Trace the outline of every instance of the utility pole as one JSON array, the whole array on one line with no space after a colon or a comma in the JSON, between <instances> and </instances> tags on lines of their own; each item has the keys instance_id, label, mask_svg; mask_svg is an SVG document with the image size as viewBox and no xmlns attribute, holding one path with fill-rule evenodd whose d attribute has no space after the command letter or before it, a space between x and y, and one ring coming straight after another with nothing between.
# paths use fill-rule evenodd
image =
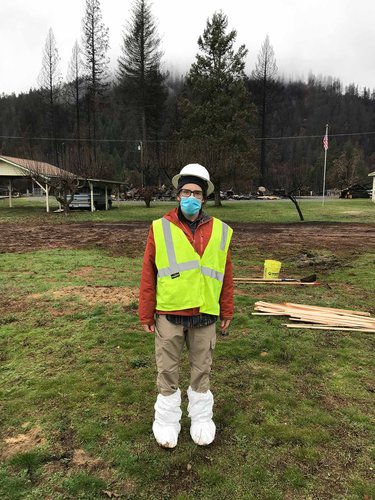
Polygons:
<instances>
[{"instance_id":1,"label":"utility pole","mask_svg":"<svg viewBox=\"0 0 375 500\"><path fill-rule=\"evenodd\" d=\"M324 206L325 197L325 193L326 173L326 164L327 160L328 140L328 124L326 124L326 128L325 135L323 139L324 157L324 163L323 182L323 188L322 205Z\"/></svg>"},{"instance_id":2,"label":"utility pole","mask_svg":"<svg viewBox=\"0 0 375 500\"><path fill-rule=\"evenodd\" d=\"M143 188L144 186L144 169L143 146L143 142L141 139L138 144L138 150L140 153L140 160L141 178L141 182Z\"/></svg>"}]
</instances>

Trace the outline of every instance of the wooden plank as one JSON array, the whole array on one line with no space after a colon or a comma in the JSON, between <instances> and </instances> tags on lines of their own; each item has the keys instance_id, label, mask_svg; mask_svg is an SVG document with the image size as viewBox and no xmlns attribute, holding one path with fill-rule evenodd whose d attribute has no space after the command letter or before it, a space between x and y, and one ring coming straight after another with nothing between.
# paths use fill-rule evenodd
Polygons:
<instances>
[{"instance_id":1,"label":"wooden plank","mask_svg":"<svg viewBox=\"0 0 375 500\"><path fill-rule=\"evenodd\" d=\"M257 311L264 312L271 312L269 313L278 312L283 312L281 313L285 314L287 313L283 310L285 309L275 309L271 307L266 307L262 306L264 307L255 307L256 312Z\"/></svg>"},{"instance_id":2,"label":"wooden plank","mask_svg":"<svg viewBox=\"0 0 375 500\"><path fill-rule=\"evenodd\" d=\"M331 308L327 308L318 306L306 306L302 304L289 303L279 304L274 304L261 301L257 301L254 307L258 314L274 316L289 316L291 321L300 322L304 322L308 321L314 325L335 327L365 329L366 331L375 329L375 317L353 314L353 310L347 310Z\"/></svg>"},{"instance_id":3,"label":"wooden plank","mask_svg":"<svg viewBox=\"0 0 375 500\"><path fill-rule=\"evenodd\" d=\"M253 312L250 314L260 316L284 316L286 315L282 312L276 312L272 313L264 312Z\"/></svg>"},{"instance_id":4,"label":"wooden plank","mask_svg":"<svg viewBox=\"0 0 375 500\"><path fill-rule=\"evenodd\" d=\"M267 306L261 305L257 305L253 307L256 309L254 310L261 311L266 311L264 310L271 311L271 312L274 311L280 312L281 311L285 312L285 309L281 307L272 307L265 305Z\"/></svg>"},{"instance_id":5,"label":"wooden plank","mask_svg":"<svg viewBox=\"0 0 375 500\"><path fill-rule=\"evenodd\" d=\"M323 323L330 323L334 322L338 324L342 324L363 326L371 328L375 328L375 318L359 317L334 314L330 314L326 313L322 314L319 312L316 313L296 311L287 311L288 315L297 320L306 320L314 322Z\"/></svg>"},{"instance_id":6,"label":"wooden plank","mask_svg":"<svg viewBox=\"0 0 375 500\"><path fill-rule=\"evenodd\" d=\"M303 316L298 318L294 317L288 318L292 321L304 321L304 322L308 321L312 323L329 325L336 326L347 326L360 327L370 329L375 328L375 324L374 322L366 324L364 323L350 321L340 320L336 320L333 318L312 318L308 316Z\"/></svg>"},{"instance_id":7,"label":"wooden plank","mask_svg":"<svg viewBox=\"0 0 375 500\"><path fill-rule=\"evenodd\" d=\"M301 281L299 279L289 278L268 279L262 278L241 277L234 277L233 280L236 281L247 281L266 282L275 282L284 281L297 282Z\"/></svg>"},{"instance_id":8,"label":"wooden plank","mask_svg":"<svg viewBox=\"0 0 375 500\"><path fill-rule=\"evenodd\" d=\"M298 308L309 309L327 310L332 311L344 313L348 313L356 315L371 316L369 312L350 310L341 309L325 307L321 306L313 306L302 304L291 303L285 302L284 305Z\"/></svg>"},{"instance_id":9,"label":"wooden plank","mask_svg":"<svg viewBox=\"0 0 375 500\"><path fill-rule=\"evenodd\" d=\"M283 326L290 328L312 329L336 330L341 331L358 331L368 333L375 333L375 329L370 329L358 328L338 327L322 325L297 324L284 324Z\"/></svg>"},{"instance_id":10,"label":"wooden plank","mask_svg":"<svg viewBox=\"0 0 375 500\"><path fill-rule=\"evenodd\" d=\"M295 285L312 286L316 286L320 285L320 282L310 282L290 281L275 281L271 280L261 281L247 280L236 282L239 284L261 284L276 285L274 284L281 285Z\"/></svg>"},{"instance_id":11,"label":"wooden plank","mask_svg":"<svg viewBox=\"0 0 375 500\"><path fill-rule=\"evenodd\" d=\"M367 324L375 327L375 318L363 317L359 316L328 313L323 313L318 312L318 313L295 311L289 311L288 312L290 316L297 317L302 317L316 319L322 319L340 321L344 321L353 323L358 324Z\"/></svg>"},{"instance_id":12,"label":"wooden plank","mask_svg":"<svg viewBox=\"0 0 375 500\"><path fill-rule=\"evenodd\" d=\"M357 311L338 309L321 307L319 306L309 306L301 304L286 303L282 304L275 304L258 301L255 305L259 307L263 307L266 306L270 308L273 307L278 309L283 308L283 310L291 312L307 313L308 312L312 314L333 314L349 316L355 318L359 318L364 321L367 318L371 318L370 321L374 319L370 317L370 313Z\"/></svg>"}]
</instances>

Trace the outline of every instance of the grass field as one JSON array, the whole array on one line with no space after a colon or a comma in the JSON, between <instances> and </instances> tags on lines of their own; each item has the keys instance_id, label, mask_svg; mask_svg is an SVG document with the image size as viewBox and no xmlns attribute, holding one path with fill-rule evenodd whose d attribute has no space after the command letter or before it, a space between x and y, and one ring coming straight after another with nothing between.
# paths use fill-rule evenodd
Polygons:
<instances>
[{"instance_id":1,"label":"grass field","mask_svg":"<svg viewBox=\"0 0 375 500\"><path fill-rule=\"evenodd\" d=\"M50 198L50 208L52 213L45 213L45 204L42 200L36 201L31 198L13 199L13 208L8 208L8 201L4 199L0 200L0 222L42 221L46 223L59 223L93 221L101 222L116 221L152 220L161 216L170 208L175 206L175 202L152 202L148 210L143 202L114 202L114 209L107 211L99 211L92 213L88 211L72 211L68 217L60 213L53 213L58 207L55 199ZM223 207L214 207L212 200L207 203L206 209L210 214L221 218L227 221L252 222L275 222L282 223L300 221L299 216L293 204L289 199L275 201L257 200L243 201L239 202L223 201ZM311 199L305 198L298 201L306 222L312 221L329 222L362 222L371 223L375 221L375 204L369 199L359 199L351 200L331 198L326 198L323 206L321 199Z\"/></svg>"},{"instance_id":2,"label":"grass field","mask_svg":"<svg viewBox=\"0 0 375 500\"><path fill-rule=\"evenodd\" d=\"M163 450L156 445L151 430L156 393L152 335L144 334L137 317L137 296L143 247L134 258L112 255L105 248L59 249L0 254L0 499L182 499L375 499L374 393L375 389L374 364L375 334L337 331L290 330L283 326L284 319L252 316L254 301L282 302L287 301L369 311L375 316L375 251L355 252L331 267L298 268L291 255L286 267L290 275L318 272L322 287L237 286L235 298L236 314L228 336L218 337L211 380L215 401L214 417L217 427L217 439L210 447L198 447L190 440L186 395L188 366L185 352L180 384L183 392L182 430L176 450ZM60 214L43 214L43 206L25 207L22 200L15 200L15 209L9 209L0 201L0 222L14 224L18 222L69 223L85 220L149 220L164 213L169 204L154 204L150 210L133 203L107 213L75 213L66 218ZM298 216L290 202L225 203L223 208L208 207L208 211L230 221L297 222ZM319 202L302 200L301 204L306 220L374 222L375 205L368 200L329 200L323 208ZM232 252L236 276L262 272L263 256L254 245Z\"/></svg>"}]
</instances>

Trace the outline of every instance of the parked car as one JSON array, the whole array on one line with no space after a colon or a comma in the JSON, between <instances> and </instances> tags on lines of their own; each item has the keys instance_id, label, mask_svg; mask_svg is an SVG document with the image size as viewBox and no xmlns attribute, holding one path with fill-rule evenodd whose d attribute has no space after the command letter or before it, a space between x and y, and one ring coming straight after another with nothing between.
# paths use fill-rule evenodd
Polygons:
<instances>
[{"instance_id":1,"label":"parked car","mask_svg":"<svg viewBox=\"0 0 375 500\"><path fill-rule=\"evenodd\" d=\"M341 191L340 198L352 199L357 198L369 198L370 196L368 192L368 188L365 186L359 184L355 184L346 188Z\"/></svg>"},{"instance_id":2,"label":"parked car","mask_svg":"<svg viewBox=\"0 0 375 500\"><path fill-rule=\"evenodd\" d=\"M79 192L75 193L72 201L69 208L76 209L91 209L91 196L89 188L83 187ZM106 209L105 188L101 188L95 187L93 193L93 202L95 210ZM107 191L107 198L108 208L111 208L112 204L111 190L109 188Z\"/></svg>"},{"instance_id":3,"label":"parked car","mask_svg":"<svg viewBox=\"0 0 375 500\"><path fill-rule=\"evenodd\" d=\"M9 188L7 187L0 187L0 198L9 197ZM20 193L14 189L12 189L12 197L19 197L20 195Z\"/></svg>"}]
</instances>

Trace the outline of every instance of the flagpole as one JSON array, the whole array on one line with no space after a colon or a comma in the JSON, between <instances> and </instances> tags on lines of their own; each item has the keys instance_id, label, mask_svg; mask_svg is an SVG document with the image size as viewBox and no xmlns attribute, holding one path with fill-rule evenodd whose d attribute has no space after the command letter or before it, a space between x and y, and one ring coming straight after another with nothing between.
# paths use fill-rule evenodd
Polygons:
<instances>
[{"instance_id":1,"label":"flagpole","mask_svg":"<svg viewBox=\"0 0 375 500\"><path fill-rule=\"evenodd\" d=\"M325 195L325 191L326 175L326 171L327 153L328 147L325 147L324 148L324 164L323 183L323 189L322 204L324 207ZM326 124L325 138L328 140L328 124ZM327 146L328 146L328 142L327 142Z\"/></svg>"}]
</instances>

